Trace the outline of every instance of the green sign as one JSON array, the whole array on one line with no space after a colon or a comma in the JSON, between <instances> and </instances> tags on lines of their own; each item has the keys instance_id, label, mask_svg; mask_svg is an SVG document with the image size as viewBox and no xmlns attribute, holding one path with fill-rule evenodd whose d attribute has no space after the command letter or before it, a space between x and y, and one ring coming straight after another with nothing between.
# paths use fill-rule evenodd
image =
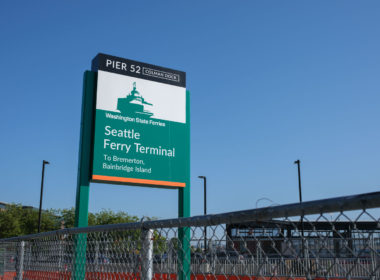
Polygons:
<instances>
[{"instance_id":1,"label":"green sign","mask_svg":"<svg viewBox=\"0 0 380 280\"><path fill-rule=\"evenodd\" d=\"M122 183L121 184L176 188L185 187L189 177L189 121L187 112L189 95L186 89L186 77L184 72L102 54L98 54L93 61L92 70L97 72L96 108L95 114L91 180L95 182Z\"/></svg>"}]
</instances>

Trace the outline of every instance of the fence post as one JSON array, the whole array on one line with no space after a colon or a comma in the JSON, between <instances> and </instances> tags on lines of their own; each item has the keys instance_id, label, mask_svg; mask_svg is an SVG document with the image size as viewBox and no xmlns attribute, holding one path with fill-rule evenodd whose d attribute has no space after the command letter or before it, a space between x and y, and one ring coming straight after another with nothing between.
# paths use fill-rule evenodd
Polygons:
<instances>
[{"instance_id":1,"label":"fence post","mask_svg":"<svg viewBox=\"0 0 380 280\"><path fill-rule=\"evenodd\" d=\"M312 270L311 272L312 267L310 262L309 253L309 247L308 239L305 238L304 242L304 251L303 253L304 259L306 262L306 278L307 280L311 280L312 278ZM303 238L304 240L304 237L302 237Z\"/></svg>"},{"instance_id":2,"label":"fence post","mask_svg":"<svg viewBox=\"0 0 380 280\"><path fill-rule=\"evenodd\" d=\"M369 279L373 280L376 279L375 276L377 272L375 271L377 270L376 259L377 259L375 254L374 251L376 249L374 240L373 231L370 235L370 243L371 253L370 251L371 259L371 278Z\"/></svg>"},{"instance_id":3,"label":"fence post","mask_svg":"<svg viewBox=\"0 0 380 280\"><path fill-rule=\"evenodd\" d=\"M23 279L23 275L24 257L24 253L25 241L21 241L20 244L18 252L18 258L17 267L16 278L17 280L21 280Z\"/></svg>"},{"instance_id":4,"label":"fence post","mask_svg":"<svg viewBox=\"0 0 380 280\"><path fill-rule=\"evenodd\" d=\"M63 244L63 239L62 241L60 237L58 239L58 271L61 273L63 270L63 259L64 255Z\"/></svg>"},{"instance_id":5,"label":"fence post","mask_svg":"<svg viewBox=\"0 0 380 280\"><path fill-rule=\"evenodd\" d=\"M3 249L3 244L1 244L0 249L0 276L4 276L5 266L6 253L5 246Z\"/></svg>"},{"instance_id":6,"label":"fence post","mask_svg":"<svg viewBox=\"0 0 380 280\"><path fill-rule=\"evenodd\" d=\"M262 241L258 240L256 242L256 261L255 272L255 276L259 276L260 275L261 263L261 242Z\"/></svg>"},{"instance_id":7,"label":"fence post","mask_svg":"<svg viewBox=\"0 0 380 280\"><path fill-rule=\"evenodd\" d=\"M153 274L153 230L151 229L144 229L141 231L142 237L142 269L141 267L142 280L152 280Z\"/></svg>"},{"instance_id":8,"label":"fence post","mask_svg":"<svg viewBox=\"0 0 380 280\"><path fill-rule=\"evenodd\" d=\"M95 252L94 261L95 267L95 271L99 271L99 259L100 255L99 252L100 248L99 243L101 241L96 240L94 241L95 243Z\"/></svg>"}]
</instances>

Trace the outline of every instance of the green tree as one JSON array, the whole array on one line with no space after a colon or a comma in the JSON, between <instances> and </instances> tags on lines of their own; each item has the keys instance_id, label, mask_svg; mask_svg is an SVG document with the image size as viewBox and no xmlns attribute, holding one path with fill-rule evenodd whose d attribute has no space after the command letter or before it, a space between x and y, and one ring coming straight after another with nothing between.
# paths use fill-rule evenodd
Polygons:
<instances>
[{"instance_id":1,"label":"green tree","mask_svg":"<svg viewBox=\"0 0 380 280\"><path fill-rule=\"evenodd\" d=\"M95 225L101 225L112 224L125 223L136 222L139 220L137 216L130 216L125 212L121 211L117 212L116 213L110 210L103 210L98 213L94 214L95 216Z\"/></svg>"},{"instance_id":2,"label":"green tree","mask_svg":"<svg viewBox=\"0 0 380 280\"><path fill-rule=\"evenodd\" d=\"M38 210L31 208L24 208L21 212L20 221L20 225L23 235L32 234L38 232ZM45 210L41 212L41 232L52 231L58 229L60 224L60 218L57 214L55 210Z\"/></svg>"},{"instance_id":3,"label":"green tree","mask_svg":"<svg viewBox=\"0 0 380 280\"><path fill-rule=\"evenodd\" d=\"M20 213L22 209L23 208L19 205L8 205L4 210L0 211L0 238L4 238L21 235L22 233L21 227L20 224Z\"/></svg>"},{"instance_id":4,"label":"green tree","mask_svg":"<svg viewBox=\"0 0 380 280\"><path fill-rule=\"evenodd\" d=\"M38 228L38 210L36 209L23 207L17 204L6 205L6 208L0 212L0 238L10 237L24 235L36 233ZM47 211L42 211L41 218L41 231L51 231L59 228L59 222L60 218L55 210L49 210Z\"/></svg>"},{"instance_id":5,"label":"green tree","mask_svg":"<svg viewBox=\"0 0 380 280\"><path fill-rule=\"evenodd\" d=\"M5 209L0 211L0 238L12 237L16 236L32 234L37 232L38 224L38 210L34 208L27 208L17 204L7 205ZM51 231L56 230L61 228L61 223L64 222L65 227L68 228L74 227L75 223L75 209L73 208L55 210L54 209L42 211L41 224L41 232ZM109 210L103 210L97 213L89 213L88 218L88 226L135 222L139 221L139 217L129 215L125 212L121 211L116 212ZM119 233L119 237L113 236L114 240L122 238L128 238L132 240L138 240L140 231L138 230L134 230L123 234ZM160 245L161 248L164 245Z\"/></svg>"},{"instance_id":6,"label":"green tree","mask_svg":"<svg viewBox=\"0 0 380 280\"><path fill-rule=\"evenodd\" d=\"M64 222L64 224L66 228L70 228L74 227L75 223L75 208L74 207L67 209L59 210L61 217Z\"/></svg>"}]
</instances>

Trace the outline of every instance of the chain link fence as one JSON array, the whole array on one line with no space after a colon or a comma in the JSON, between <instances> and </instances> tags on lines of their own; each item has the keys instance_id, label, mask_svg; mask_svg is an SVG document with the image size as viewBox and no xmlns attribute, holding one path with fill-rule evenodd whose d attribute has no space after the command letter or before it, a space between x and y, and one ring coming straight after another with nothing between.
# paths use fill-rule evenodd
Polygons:
<instances>
[{"instance_id":1,"label":"chain link fence","mask_svg":"<svg viewBox=\"0 0 380 280\"><path fill-rule=\"evenodd\" d=\"M227 279L261 279L380 279L380 210L380 192L286 205L212 215L175 219L70 229L0 240L0 279L141 279L145 280L204 279L222 280Z\"/></svg>"}]
</instances>

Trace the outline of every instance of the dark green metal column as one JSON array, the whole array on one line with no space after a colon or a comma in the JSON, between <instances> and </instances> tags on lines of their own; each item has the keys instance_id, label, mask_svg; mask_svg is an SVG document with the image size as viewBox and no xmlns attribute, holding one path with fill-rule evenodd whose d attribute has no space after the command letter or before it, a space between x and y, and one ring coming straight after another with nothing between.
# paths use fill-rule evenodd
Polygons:
<instances>
[{"instance_id":1,"label":"dark green metal column","mask_svg":"<svg viewBox=\"0 0 380 280\"><path fill-rule=\"evenodd\" d=\"M178 280L190 280L191 264L190 239L191 237L190 232L190 228L185 227L183 228L179 228L178 233L179 242L178 259ZM187 174L186 187L179 189L178 206L178 217L190 217L190 93L188 90L186 93L186 122L188 126L189 144L188 154L187 170Z\"/></svg>"},{"instance_id":2,"label":"dark green metal column","mask_svg":"<svg viewBox=\"0 0 380 280\"><path fill-rule=\"evenodd\" d=\"M75 227L84 227L88 226L88 206L89 202L90 166L93 121L95 101L95 96L97 76L95 72L87 71L84 74L82 109L80 136L78 171L77 189L76 196L75 221ZM72 277L76 280L81 280L85 278L86 251L87 243L87 234L83 233L84 234L78 234L75 238L75 248L74 269Z\"/></svg>"}]
</instances>

